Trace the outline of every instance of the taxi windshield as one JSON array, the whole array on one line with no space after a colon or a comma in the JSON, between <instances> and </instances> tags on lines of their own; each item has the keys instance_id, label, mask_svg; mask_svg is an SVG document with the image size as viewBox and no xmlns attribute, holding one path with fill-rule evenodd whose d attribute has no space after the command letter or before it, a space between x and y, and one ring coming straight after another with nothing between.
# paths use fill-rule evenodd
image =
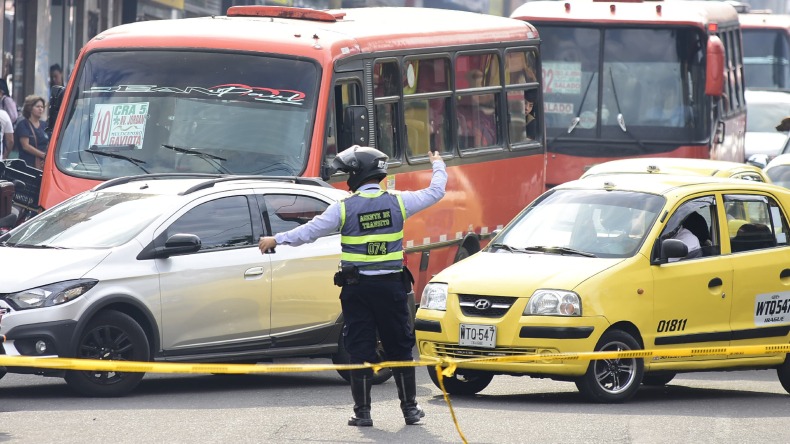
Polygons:
<instances>
[{"instance_id":1,"label":"taxi windshield","mask_svg":"<svg viewBox=\"0 0 790 444\"><path fill-rule=\"evenodd\" d=\"M0 242L3 246L23 248L55 248L78 249L109 248L121 245L129 241L158 217L179 198L174 195L159 195L140 193L122 193L105 191L97 192L89 191L81 194L43 213L0 238Z\"/></svg>"},{"instance_id":2,"label":"taxi windshield","mask_svg":"<svg viewBox=\"0 0 790 444\"><path fill-rule=\"evenodd\" d=\"M63 104L64 122L55 151L57 168L69 175L101 180L146 173L188 172L255 175L299 175L305 168L318 86L318 70L315 64L302 60L243 54L141 50L117 52L96 52L87 56L80 69L68 108Z\"/></svg>"},{"instance_id":3,"label":"taxi windshield","mask_svg":"<svg viewBox=\"0 0 790 444\"><path fill-rule=\"evenodd\" d=\"M641 245L664 205L666 199L657 195L636 192L593 190L556 190L545 195L520 214L492 243L492 247L505 246L504 251L534 251L547 254L577 252L582 256L590 256L610 258L623 258L633 256Z\"/></svg>"}]
</instances>

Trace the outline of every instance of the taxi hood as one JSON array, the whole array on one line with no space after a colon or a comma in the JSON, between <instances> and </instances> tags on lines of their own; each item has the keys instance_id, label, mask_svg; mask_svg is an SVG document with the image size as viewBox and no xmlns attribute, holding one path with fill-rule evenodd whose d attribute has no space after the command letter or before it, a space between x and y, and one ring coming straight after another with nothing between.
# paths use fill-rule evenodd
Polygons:
<instances>
[{"instance_id":1,"label":"taxi hood","mask_svg":"<svg viewBox=\"0 0 790 444\"><path fill-rule=\"evenodd\" d=\"M433 278L431 282L441 282L448 283L448 292L453 293L484 295L497 295L521 297L529 297L536 289L545 288L572 290L585 280L625 260L621 258L598 258L553 254L511 253L503 251L494 253L490 252L480 252L446 269Z\"/></svg>"},{"instance_id":2,"label":"taxi hood","mask_svg":"<svg viewBox=\"0 0 790 444\"><path fill-rule=\"evenodd\" d=\"M51 249L7 247L0 247L0 293L11 293L44 285L83 277L86 273L95 267L110 254L111 249Z\"/></svg>"}]
</instances>

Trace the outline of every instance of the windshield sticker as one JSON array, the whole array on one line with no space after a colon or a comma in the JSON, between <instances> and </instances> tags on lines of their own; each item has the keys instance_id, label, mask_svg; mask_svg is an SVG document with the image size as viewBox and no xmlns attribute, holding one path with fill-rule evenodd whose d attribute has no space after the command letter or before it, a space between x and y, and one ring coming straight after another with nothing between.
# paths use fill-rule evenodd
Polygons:
<instances>
[{"instance_id":1,"label":"windshield sticker","mask_svg":"<svg viewBox=\"0 0 790 444\"><path fill-rule=\"evenodd\" d=\"M128 146L133 145L137 150L142 148L149 105L148 101L139 103L111 104L99 104L95 105L91 127L91 145L102 146Z\"/></svg>"},{"instance_id":2,"label":"windshield sticker","mask_svg":"<svg viewBox=\"0 0 790 444\"><path fill-rule=\"evenodd\" d=\"M581 92L581 85L582 71L580 62L543 62L544 93L549 94L570 94L579 95Z\"/></svg>"},{"instance_id":3,"label":"windshield sticker","mask_svg":"<svg viewBox=\"0 0 790 444\"><path fill-rule=\"evenodd\" d=\"M781 324L790 323L790 292L779 292L777 293L770 293L757 295L755 299L755 304L754 321L756 326L764 325Z\"/></svg>"},{"instance_id":4,"label":"windshield sticker","mask_svg":"<svg viewBox=\"0 0 790 444\"><path fill-rule=\"evenodd\" d=\"M571 103L546 102L544 105L544 109L546 113L567 114L574 114L574 105L575 104Z\"/></svg>"},{"instance_id":5,"label":"windshield sticker","mask_svg":"<svg viewBox=\"0 0 790 444\"><path fill-rule=\"evenodd\" d=\"M207 88L190 86L182 88L152 85L122 85L102 87L92 87L84 93L89 94L117 93L124 94L177 94L192 97L212 97L229 100L244 100L291 105L303 105L306 94L299 91L261 87L256 87L240 84L224 84Z\"/></svg>"}]
</instances>

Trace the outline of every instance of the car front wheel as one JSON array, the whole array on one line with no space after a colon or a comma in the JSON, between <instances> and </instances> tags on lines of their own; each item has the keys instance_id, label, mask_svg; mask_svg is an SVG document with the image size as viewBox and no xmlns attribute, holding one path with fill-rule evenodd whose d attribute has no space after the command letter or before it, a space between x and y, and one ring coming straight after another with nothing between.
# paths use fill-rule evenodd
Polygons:
<instances>
[{"instance_id":1,"label":"car front wheel","mask_svg":"<svg viewBox=\"0 0 790 444\"><path fill-rule=\"evenodd\" d=\"M466 396L476 394L484 389L489 385L493 378L494 374L480 371L467 371L461 372L457 371L452 377L443 377L443 384L448 394ZM434 366L427 367L432 382L439 388L441 388L436 370Z\"/></svg>"},{"instance_id":2,"label":"car front wheel","mask_svg":"<svg viewBox=\"0 0 790 444\"><path fill-rule=\"evenodd\" d=\"M584 397L591 401L602 403L619 403L624 402L633 397L638 389L643 377L644 369L643 359L633 358L620 358L616 359L604 359L590 361L587 371L584 376L576 381L577 387ZM614 352L637 350L641 348L636 340L628 333L618 330L612 330L603 334L596 347L595 351Z\"/></svg>"},{"instance_id":3,"label":"car front wheel","mask_svg":"<svg viewBox=\"0 0 790 444\"><path fill-rule=\"evenodd\" d=\"M145 333L139 324L131 317L118 311L104 311L94 317L80 334L76 346L75 358L121 361L150 361L150 349ZM85 396L106 397L122 396L128 394L137 386L144 376L143 372L86 371L67 371L65 379L72 389Z\"/></svg>"}]
</instances>

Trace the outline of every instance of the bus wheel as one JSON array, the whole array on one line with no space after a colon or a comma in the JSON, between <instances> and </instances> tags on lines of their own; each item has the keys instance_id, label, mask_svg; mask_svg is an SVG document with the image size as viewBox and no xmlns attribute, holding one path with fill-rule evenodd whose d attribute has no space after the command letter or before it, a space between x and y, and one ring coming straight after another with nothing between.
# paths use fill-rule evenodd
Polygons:
<instances>
[{"instance_id":1,"label":"bus wheel","mask_svg":"<svg viewBox=\"0 0 790 444\"><path fill-rule=\"evenodd\" d=\"M586 374L575 382L577 387L584 397L593 402L606 403L619 403L624 402L633 397L638 389L642 379L644 370L644 363L642 359L632 358L621 358L617 359L590 360ZM628 333L618 330L612 330L603 334L594 351L618 352L623 351L636 350L640 349L638 342Z\"/></svg>"},{"instance_id":2,"label":"bus wheel","mask_svg":"<svg viewBox=\"0 0 790 444\"><path fill-rule=\"evenodd\" d=\"M777 368L777 373L781 384L786 391L790 394L790 355L788 355L785 361L781 366Z\"/></svg>"},{"instance_id":3,"label":"bus wheel","mask_svg":"<svg viewBox=\"0 0 790 444\"><path fill-rule=\"evenodd\" d=\"M75 350L75 357L86 359L106 359L116 361L150 361L150 348L144 331L134 319L123 313L111 310L100 313L90 321L80 335ZM69 386L82 395L100 397L112 397L125 395L132 391L143 378L144 372L90 371L80 371L75 370L66 372L65 379Z\"/></svg>"},{"instance_id":4,"label":"bus wheel","mask_svg":"<svg viewBox=\"0 0 790 444\"><path fill-rule=\"evenodd\" d=\"M443 377L443 384L448 394L464 396L474 395L486 388L493 379L494 374L481 371L469 371L461 373L457 371L452 377ZM441 388L436 370L434 366L427 367L430 378L437 388Z\"/></svg>"}]
</instances>

